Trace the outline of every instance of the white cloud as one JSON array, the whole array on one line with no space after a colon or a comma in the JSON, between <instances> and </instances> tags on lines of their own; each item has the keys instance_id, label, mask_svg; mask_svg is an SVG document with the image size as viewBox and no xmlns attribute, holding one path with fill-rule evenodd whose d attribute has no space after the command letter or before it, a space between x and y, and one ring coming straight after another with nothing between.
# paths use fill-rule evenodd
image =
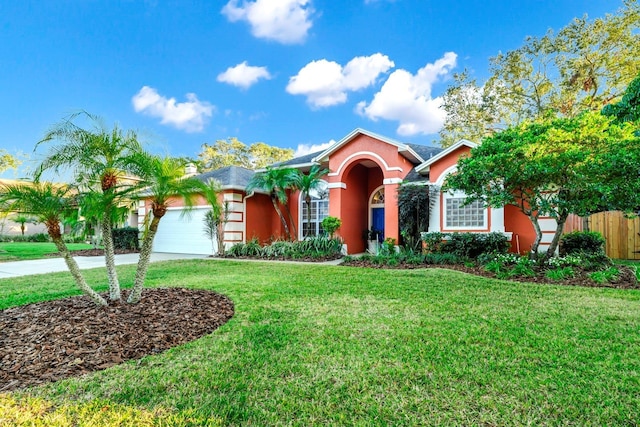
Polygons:
<instances>
[{"instance_id":1,"label":"white cloud","mask_svg":"<svg viewBox=\"0 0 640 427\"><path fill-rule=\"evenodd\" d=\"M217 81L227 83L239 87L243 89L247 89L261 79L270 79L271 75L268 71L266 67L250 66L245 61L233 67L229 67L226 71L217 76Z\"/></svg>"},{"instance_id":2,"label":"white cloud","mask_svg":"<svg viewBox=\"0 0 640 427\"><path fill-rule=\"evenodd\" d=\"M297 148L294 153L294 158L304 156L309 154L326 150L328 148L336 142L335 140L331 140L325 143L319 144L298 144Z\"/></svg>"},{"instance_id":3,"label":"white cloud","mask_svg":"<svg viewBox=\"0 0 640 427\"><path fill-rule=\"evenodd\" d=\"M252 33L255 37L273 40L285 44L293 44L305 42L308 31L312 27L311 16L314 11L310 4L310 0L258 0L252 1L244 0L239 4L240 0L231 0L222 8L222 13L232 22L244 20L250 24Z\"/></svg>"},{"instance_id":4,"label":"white cloud","mask_svg":"<svg viewBox=\"0 0 640 427\"><path fill-rule=\"evenodd\" d=\"M373 84L379 75L386 72L395 65L387 56L379 53L369 56L355 57L343 67L338 63L324 59L313 61L303 67L296 76L291 77L286 89L288 93L295 95L305 95L309 104L313 107L326 107L343 103L347 101L347 91L357 91Z\"/></svg>"},{"instance_id":5,"label":"white cloud","mask_svg":"<svg viewBox=\"0 0 640 427\"><path fill-rule=\"evenodd\" d=\"M139 92L132 97L132 103L136 112L141 112L150 116L160 118L162 124L167 124L188 132L198 132L203 130L207 120L212 115L215 110L215 106L207 102L200 101L194 93L189 93L186 95L187 101L183 102L176 102L176 98L167 98L158 94L157 90L148 86L143 86Z\"/></svg>"},{"instance_id":6,"label":"white cloud","mask_svg":"<svg viewBox=\"0 0 640 427\"><path fill-rule=\"evenodd\" d=\"M439 131L444 123L446 114L441 107L443 101L441 97L432 97L431 89L433 84L443 77L449 74L452 68L456 66L457 54L448 51L444 56L433 63L419 69L416 75L402 69L394 71L389 77L381 89L374 97L370 104L363 101L359 103L356 109L358 113L374 121L379 119L394 120L400 123L397 129L398 134L405 136L420 134L431 134Z\"/></svg>"}]
</instances>

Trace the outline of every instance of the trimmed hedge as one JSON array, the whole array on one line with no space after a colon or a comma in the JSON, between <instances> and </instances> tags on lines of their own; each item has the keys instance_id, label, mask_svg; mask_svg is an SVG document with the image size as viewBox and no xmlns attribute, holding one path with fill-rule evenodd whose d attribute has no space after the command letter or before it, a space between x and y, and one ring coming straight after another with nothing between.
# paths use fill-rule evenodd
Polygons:
<instances>
[{"instance_id":1,"label":"trimmed hedge","mask_svg":"<svg viewBox=\"0 0 640 427\"><path fill-rule=\"evenodd\" d=\"M123 228L117 228L112 231L114 246L115 249L126 250L139 250L139 229L132 227L125 227Z\"/></svg>"},{"instance_id":2,"label":"trimmed hedge","mask_svg":"<svg viewBox=\"0 0 640 427\"><path fill-rule=\"evenodd\" d=\"M483 233L447 233L433 232L431 233L421 233L422 241L424 242L426 251L430 253L447 253L455 255L460 258L475 259L484 254L489 254L506 253L510 247L510 243L505 235L499 232Z\"/></svg>"},{"instance_id":3,"label":"trimmed hedge","mask_svg":"<svg viewBox=\"0 0 640 427\"><path fill-rule=\"evenodd\" d=\"M559 248L559 253L561 256L575 254L604 254L605 239L600 233L591 231L576 231L566 234L561 237Z\"/></svg>"}]
</instances>

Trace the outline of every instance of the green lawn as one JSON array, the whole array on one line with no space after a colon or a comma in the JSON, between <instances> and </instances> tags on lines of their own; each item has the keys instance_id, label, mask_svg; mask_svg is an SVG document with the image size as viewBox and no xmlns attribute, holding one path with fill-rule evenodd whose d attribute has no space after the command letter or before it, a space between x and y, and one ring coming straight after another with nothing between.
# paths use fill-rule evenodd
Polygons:
<instances>
[{"instance_id":1,"label":"green lawn","mask_svg":"<svg viewBox=\"0 0 640 427\"><path fill-rule=\"evenodd\" d=\"M41 243L37 242L2 242L0 245L0 262L11 261L16 261L42 258L51 253L57 253L57 250L54 244L50 242L45 242ZM82 243L76 244L66 244L70 250L87 249L91 248L91 245Z\"/></svg>"},{"instance_id":2,"label":"green lawn","mask_svg":"<svg viewBox=\"0 0 640 427\"><path fill-rule=\"evenodd\" d=\"M640 291L632 291L511 283L437 269L409 271L205 260L152 264L148 276L149 286L178 286L214 290L228 295L236 304L236 317L212 334L186 345L81 378L62 381L24 393L13 393L0 399L0 426L12 412L27 425L196 425L395 425L594 425L639 425L640 417ZM61 274L0 280L0 308L75 294L69 274ZM103 269L88 271L89 280L107 289ZM120 266L122 283L132 283L134 266ZM42 423L27 424L32 415Z\"/></svg>"}]
</instances>

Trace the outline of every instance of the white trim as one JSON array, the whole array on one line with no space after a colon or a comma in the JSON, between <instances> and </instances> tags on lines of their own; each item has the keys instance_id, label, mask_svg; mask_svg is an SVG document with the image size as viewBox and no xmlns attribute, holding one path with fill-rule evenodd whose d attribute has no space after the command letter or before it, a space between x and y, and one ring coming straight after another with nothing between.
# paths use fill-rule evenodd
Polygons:
<instances>
[{"instance_id":1,"label":"white trim","mask_svg":"<svg viewBox=\"0 0 640 427\"><path fill-rule=\"evenodd\" d=\"M455 164L444 170L438 178L438 179L435 183L436 185L441 187L444 183L445 180L448 175L452 173L457 171L457 164Z\"/></svg>"},{"instance_id":2,"label":"white trim","mask_svg":"<svg viewBox=\"0 0 640 427\"><path fill-rule=\"evenodd\" d=\"M395 184L399 184L403 182L404 181L400 178L387 178L383 180L383 184L386 185Z\"/></svg>"},{"instance_id":3,"label":"white trim","mask_svg":"<svg viewBox=\"0 0 640 427\"><path fill-rule=\"evenodd\" d=\"M398 171L402 172L404 170L399 167L390 167L382 157L377 154L373 152L367 151L361 151L352 154L345 159L343 161L339 167L335 172L327 174L330 176L339 176L341 173L344 166L348 163L355 157L363 155L368 155L380 161L380 162L384 167L386 171Z\"/></svg>"},{"instance_id":4,"label":"white trim","mask_svg":"<svg viewBox=\"0 0 640 427\"><path fill-rule=\"evenodd\" d=\"M443 203L442 208L442 228L444 232L464 230L475 231L483 231L489 229L489 208L482 206L482 201L476 201L481 204L483 218L482 221L482 225L471 226L467 225L461 226L447 226L447 200L456 199L463 199L467 197L463 192L457 191L453 193L449 192L443 192L441 199Z\"/></svg>"},{"instance_id":5,"label":"white trim","mask_svg":"<svg viewBox=\"0 0 640 427\"><path fill-rule=\"evenodd\" d=\"M340 188L341 189L346 189L347 187L346 183L342 182L336 182L334 183L328 183L328 184L327 188L330 189Z\"/></svg>"},{"instance_id":6,"label":"white trim","mask_svg":"<svg viewBox=\"0 0 640 427\"><path fill-rule=\"evenodd\" d=\"M356 128L351 132L336 143L331 146L314 158L313 157L312 162L318 162L320 163L328 161L329 156L343 146L352 140L358 135L361 134L388 144L397 147L400 153L408 153L419 163L423 161L422 157L415 152L410 146L395 140L374 133L360 128ZM404 157L410 157L405 155L403 154Z\"/></svg>"},{"instance_id":7,"label":"white trim","mask_svg":"<svg viewBox=\"0 0 640 427\"><path fill-rule=\"evenodd\" d=\"M431 165L436 162L463 146L466 146L472 149L479 145L468 140L462 139L439 153L433 156L432 157L416 167L415 170L419 173L426 169Z\"/></svg>"}]
</instances>

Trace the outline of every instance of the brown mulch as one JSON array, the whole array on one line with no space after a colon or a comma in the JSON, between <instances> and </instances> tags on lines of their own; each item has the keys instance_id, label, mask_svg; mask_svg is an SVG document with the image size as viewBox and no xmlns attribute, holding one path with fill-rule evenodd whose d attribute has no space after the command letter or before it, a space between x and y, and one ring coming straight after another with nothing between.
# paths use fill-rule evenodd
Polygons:
<instances>
[{"instance_id":1,"label":"brown mulch","mask_svg":"<svg viewBox=\"0 0 640 427\"><path fill-rule=\"evenodd\" d=\"M104 369L131 359L138 359L151 354L155 354L196 339L210 333L228 321L234 314L234 303L225 296L210 291L175 288L162 289L144 289L142 300L138 304L112 303L107 307L98 307L86 295L10 308L0 312L0 392L41 384Z\"/></svg>"},{"instance_id":2,"label":"brown mulch","mask_svg":"<svg viewBox=\"0 0 640 427\"><path fill-rule=\"evenodd\" d=\"M608 283L598 283L594 281L588 276L588 272L575 268L576 273L574 277L568 278L562 281L555 281L546 277L544 270L538 271L535 277L511 277L506 280L522 282L560 285L592 287L601 287L623 289L640 289L640 284L636 279L634 271L628 267L624 266L615 266L619 269L620 273L616 280ZM399 269L436 268L450 269L489 278L496 278L495 274L487 271L481 266L450 265L422 264L417 265L403 264L396 266L390 266L375 264L365 260L356 259L340 265L344 265L342 266Z\"/></svg>"},{"instance_id":3,"label":"brown mulch","mask_svg":"<svg viewBox=\"0 0 640 427\"><path fill-rule=\"evenodd\" d=\"M92 249L74 250L69 252L74 256L104 256L104 249L101 249ZM113 253L118 254L139 253L139 250L129 249L115 249ZM60 252L55 252L45 255L48 257L60 257Z\"/></svg>"}]
</instances>

